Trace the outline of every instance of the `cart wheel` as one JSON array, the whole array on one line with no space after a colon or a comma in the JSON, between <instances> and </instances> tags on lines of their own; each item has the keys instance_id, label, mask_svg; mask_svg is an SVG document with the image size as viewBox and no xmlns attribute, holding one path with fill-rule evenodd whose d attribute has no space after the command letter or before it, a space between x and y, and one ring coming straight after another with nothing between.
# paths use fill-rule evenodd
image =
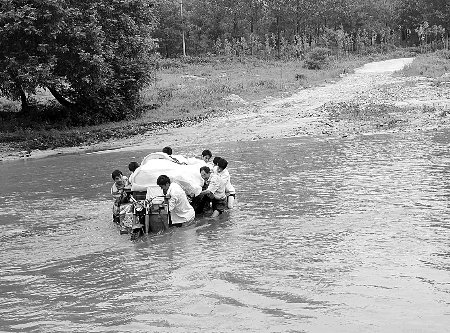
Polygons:
<instances>
[{"instance_id":1,"label":"cart wheel","mask_svg":"<svg viewBox=\"0 0 450 333\"><path fill-rule=\"evenodd\" d=\"M137 239L143 234L142 229L143 228L135 228L137 229L133 229L131 233L131 240L135 240Z\"/></svg>"}]
</instances>

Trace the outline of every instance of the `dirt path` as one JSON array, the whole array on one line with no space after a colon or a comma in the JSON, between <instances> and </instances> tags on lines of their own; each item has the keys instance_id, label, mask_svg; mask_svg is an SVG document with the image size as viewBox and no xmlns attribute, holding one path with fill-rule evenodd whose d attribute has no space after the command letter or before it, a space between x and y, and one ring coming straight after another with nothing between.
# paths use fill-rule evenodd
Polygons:
<instances>
[{"instance_id":1,"label":"dirt path","mask_svg":"<svg viewBox=\"0 0 450 333\"><path fill-rule=\"evenodd\" d=\"M413 61L412 57L370 63L343 77L338 81L321 86L301 90L287 98L268 99L238 108L225 116L211 118L191 127L172 128L124 139L105 142L88 147L65 148L46 151L32 151L29 158L36 158L50 155L116 149L130 150L148 148L158 149L167 145L175 147L198 145L200 150L212 143L232 141L255 140L266 138L278 138L305 135L349 136L362 133L422 130L431 128L450 127L450 83L435 86L431 80L421 77L404 78L393 73ZM3 159L18 159L20 153Z\"/></svg>"}]
</instances>

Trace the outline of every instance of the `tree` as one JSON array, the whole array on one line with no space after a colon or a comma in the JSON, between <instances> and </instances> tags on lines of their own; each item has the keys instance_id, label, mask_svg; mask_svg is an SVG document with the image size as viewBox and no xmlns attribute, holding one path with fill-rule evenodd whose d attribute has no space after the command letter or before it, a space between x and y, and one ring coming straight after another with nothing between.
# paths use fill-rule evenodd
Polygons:
<instances>
[{"instance_id":1,"label":"tree","mask_svg":"<svg viewBox=\"0 0 450 333\"><path fill-rule=\"evenodd\" d=\"M448 32L450 29L450 2L447 0L429 0L425 2L427 10L424 13L424 18L428 21L430 25L440 25L444 27Z\"/></svg>"},{"instance_id":2,"label":"tree","mask_svg":"<svg viewBox=\"0 0 450 333\"><path fill-rule=\"evenodd\" d=\"M404 39L411 43L417 44L423 42L424 35L419 33L425 33L425 37L429 32L426 27L430 27L431 30L442 30L441 34L445 34L447 39L450 28L450 3L446 0L415 0L410 2L405 0L399 0L399 4L397 9L398 15L398 21L404 33ZM430 39L433 43L433 38Z\"/></svg>"},{"instance_id":3,"label":"tree","mask_svg":"<svg viewBox=\"0 0 450 333\"><path fill-rule=\"evenodd\" d=\"M28 94L33 94L38 86L45 86L48 81L55 63L55 58L48 53L49 44L55 37L55 32L58 28L61 7L56 3L50 3L18 1L3 1L0 4L0 90L2 95L14 99L20 99L22 103L22 110L26 111L28 107Z\"/></svg>"},{"instance_id":4,"label":"tree","mask_svg":"<svg viewBox=\"0 0 450 333\"><path fill-rule=\"evenodd\" d=\"M181 32L182 34L182 21L180 15L180 0L166 0L157 2L155 6L155 14L157 18L157 25L153 35L158 41L159 52L166 57L174 56L183 52L182 47Z\"/></svg>"},{"instance_id":5,"label":"tree","mask_svg":"<svg viewBox=\"0 0 450 333\"><path fill-rule=\"evenodd\" d=\"M149 79L153 63L151 53L155 45L151 36L155 23L152 6L145 0L61 0L1 0L0 25L0 76L2 80L0 88L3 95L15 98L27 93L33 93L39 87L48 88L58 101L70 109L71 118L77 123L98 123L111 120L120 120L138 114L139 90Z\"/></svg>"}]
</instances>

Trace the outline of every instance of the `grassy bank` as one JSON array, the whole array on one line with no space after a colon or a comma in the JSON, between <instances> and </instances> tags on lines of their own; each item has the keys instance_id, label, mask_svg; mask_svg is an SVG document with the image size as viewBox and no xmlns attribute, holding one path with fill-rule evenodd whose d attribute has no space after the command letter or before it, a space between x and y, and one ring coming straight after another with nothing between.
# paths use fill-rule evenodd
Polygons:
<instances>
[{"instance_id":1,"label":"grassy bank","mask_svg":"<svg viewBox=\"0 0 450 333\"><path fill-rule=\"evenodd\" d=\"M426 77L431 78L438 84L444 82L449 82L450 78L449 74L450 72L450 50L442 50L432 53L428 54L424 54L417 56L411 64L403 69L399 74L406 76L422 76Z\"/></svg>"},{"instance_id":2,"label":"grassy bank","mask_svg":"<svg viewBox=\"0 0 450 333\"><path fill-rule=\"evenodd\" d=\"M310 70L303 68L303 62L299 60L293 61L266 61L255 59L236 59L212 58L202 61L181 61L167 60L160 63L160 68L155 72L154 79L142 92L142 101L143 115L138 119L87 127L69 128L62 122L43 121L46 117L39 115L39 110L32 118L18 119L8 118L13 113L0 112L3 116L0 126L0 143L6 144L15 149L26 150L88 145L115 138L122 138L157 130L161 128L183 126L200 121L205 118L225 113L240 106L269 97L277 97L290 94L302 88L319 85L338 78L367 62L409 55L403 53L360 57L344 57L330 62L327 67L319 70ZM35 97L41 103L51 103L51 97L44 91ZM14 110L14 104L4 99L0 104L5 109Z\"/></svg>"}]
</instances>

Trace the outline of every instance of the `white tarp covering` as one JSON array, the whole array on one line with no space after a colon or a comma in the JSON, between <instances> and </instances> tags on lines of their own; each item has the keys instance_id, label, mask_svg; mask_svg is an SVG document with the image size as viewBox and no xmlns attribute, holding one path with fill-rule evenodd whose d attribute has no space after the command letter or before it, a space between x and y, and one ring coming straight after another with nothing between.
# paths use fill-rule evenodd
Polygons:
<instances>
[{"instance_id":1,"label":"white tarp covering","mask_svg":"<svg viewBox=\"0 0 450 333\"><path fill-rule=\"evenodd\" d=\"M158 195L162 195L162 191L156 183L157 178L161 175L166 175L174 182L178 183L185 191L189 195L197 195L202 191L203 180L200 175L200 167L206 165L203 160L197 159L189 159L192 164L185 165L176 163L172 161L169 155L162 153L153 153L146 156L143 160L140 167L133 173L132 191L145 191L148 189L148 196L154 197Z\"/></svg>"},{"instance_id":2,"label":"white tarp covering","mask_svg":"<svg viewBox=\"0 0 450 333\"><path fill-rule=\"evenodd\" d=\"M191 157L187 158L182 155L169 155L165 153L161 152L156 152L150 154L145 157L144 158L141 164L141 165L145 165L146 164L151 160L159 159L163 159L168 160L174 162L179 162L180 164L184 164L195 165L200 164L199 167L207 164L204 164L203 160L198 159L194 157Z\"/></svg>"}]
</instances>

